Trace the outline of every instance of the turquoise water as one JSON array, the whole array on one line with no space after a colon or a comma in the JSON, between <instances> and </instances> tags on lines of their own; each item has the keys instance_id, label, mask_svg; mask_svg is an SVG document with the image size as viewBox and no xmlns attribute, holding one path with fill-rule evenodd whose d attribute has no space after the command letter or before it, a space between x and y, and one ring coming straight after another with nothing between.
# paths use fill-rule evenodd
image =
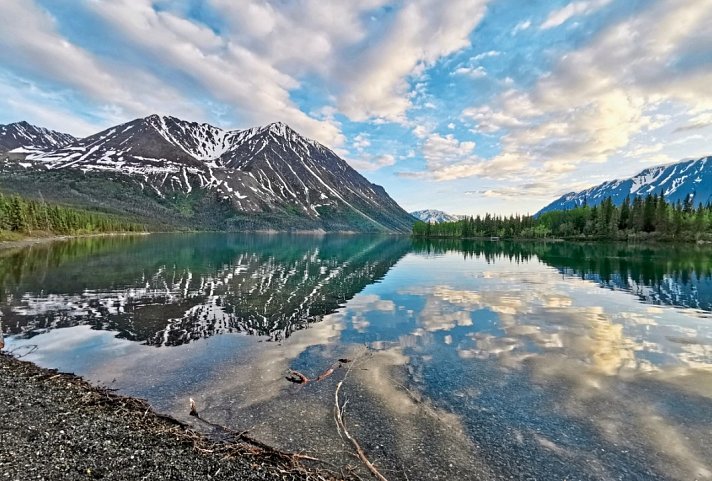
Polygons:
<instances>
[{"instance_id":1,"label":"turquoise water","mask_svg":"<svg viewBox=\"0 0 712 481\"><path fill-rule=\"evenodd\" d=\"M305 451L337 463L358 465L336 430L333 415L335 386L350 370L342 388L342 401L348 399L346 418L350 430L389 479L712 479L712 249L694 246L642 247L602 244L418 241L397 237L194 234L85 239L0 253L2 327L8 349L38 364L80 374L97 383L148 399L159 410L189 421L188 397L194 398L204 419L242 430L283 449ZM322 381L298 386L284 379L291 368L315 378L341 358L353 360Z\"/></svg>"}]
</instances>

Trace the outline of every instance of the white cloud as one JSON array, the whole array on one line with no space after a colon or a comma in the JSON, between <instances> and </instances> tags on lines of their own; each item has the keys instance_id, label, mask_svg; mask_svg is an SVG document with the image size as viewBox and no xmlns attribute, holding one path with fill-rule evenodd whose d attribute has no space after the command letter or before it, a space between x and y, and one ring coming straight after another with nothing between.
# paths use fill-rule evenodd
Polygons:
<instances>
[{"instance_id":1,"label":"white cloud","mask_svg":"<svg viewBox=\"0 0 712 481\"><path fill-rule=\"evenodd\" d=\"M429 128L424 125L416 125L412 130L413 135L417 137L418 138L424 138L429 134L430 130Z\"/></svg>"},{"instance_id":2,"label":"white cloud","mask_svg":"<svg viewBox=\"0 0 712 481\"><path fill-rule=\"evenodd\" d=\"M476 144L472 141L460 141L451 134L444 136L437 134L432 134L426 141L423 147L423 153L426 160L434 166L441 166L452 162L458 159L465 158L473 154Z\"/></svg>"},{"instance_id":3,"label":"white cloud","mask_svg":"<svg viewBox=\"0 0 712 481\"><path fill-rule=\"evenodd\" d=\"M501 51L491 50L476 55L471 59L475 62L477 62L485 58L495 57L501 55Z\"/></svg>"},{"instance_id":4,"label":"white cloud","mask_svg":"<svg viewBox=\"0 0 712 481\"><path fill-rule=\"evenodd\" d=\"M530 28L532 24L531 20L526 20L518 23L514 28L511 35L515 35L521 31L522 31L526 30Z\"/></svg>"},{"instance_id":5,"label":"white cloud","mask_svg":"<svg viewBox=\"0 0 712 481\"><path fill-rule=\"evenodd\" d=\"M561 25L574 16L588 15L610 3L611 0L583 0L581 1L575 1L568 4L560 9L551 12L547 18L542 24L540 28L543 29L550 29Z\"/></svg>"},{"instance_id":6,"label":"white cloud","mask_svg":"<svg viewBox=\"0 0 712 481\"><path fill-rule=\"evenodd\" d=\"M364 150L364 148L369 147L371 143L368 137L368 134L364 133L359 133L353 140L352 147L359 151L359 152Z\"/></svg>"},{"instance_id":7,"label":"white cloud","mask_svg":"<svg viewBox=\"0 0 712 481\"><path fill-rule=\"evenodd\" d=\"M396 164L396 158L390 154L385 154L377 156L363 152L360 158L346 158L347 162L354 168L361 171L373 171Z\"/></svg>"},{"instance_id":8,"label":"white cloud","mask_svg":"<svg viewBox=\"0 0 712 481\"><path fill-rule=\"evenodd\" d=\"M697 130L705 128L712 126L712 110L707 110L695 114L695 115L688 120L686 124L681 126L675 130L679 132L691 130Z\"/></svg>"},{"instance_id":9,"label":"white cloud","mask_svg":"<svg viewBox=\"0 0 712 481\"><path fill-rule=\"evenodd\" d=\"M453 71L452 75L463 75L468 76L474 78L481 78L486 76L487 74L486 70L481 66L476 67L460 67Z\"/></svg>"},{"instance_id":10,"label":"white cloud","mask_svg":"<svg viewBox=\"0 0 712 481\"><path fill-rule=\"evenodd\" d=\"M507 154L499 155L491 159L484 159L475 153L476 142L472 141L461 141L452 134L442 135L435 133L424 135L425 141L422 146L422 155L426 162L426 169L422 171L400 171L395 173L400 177L407 178L420 178L429 180L442 181L452 180L465 177L477 176L494 179L514 179L522 176L525 172L527 159Z\"/></svg>"},{"instance_id":11,"label":"white cloud","mask_svg":"<svg viewBox=\"0 0 712 481\"><path fill-rule=\"evenodd\" d=\"M482 133L493 133L505 128L510 128L523 125L521 121L515 116L501 111L493 111L491 107L486 106L480 107L473 107L465 109L462 113L463 120L473 120L476 124L474 131Z\"/></svg>"},{"instance_id":12,"label":"white cloud","mask_svg":"<svg viewBox=\"0 0 712 481\"><path fill-rule=\"evenodd\" d=\"M444 136L435 133L428 136L422 147L422 153L427 165L427 169L431 177L435 180L447 180L458 177L453 172L461 173L466 170L476 171L478 173L482 171L483 163L475 154L476 143L472 141L460 141L452 134L448 134Z\"/></svg>"},{"instance_id":13,"label":"white cloud","mask_svg":"<svg viewBox=\"0 0 712 481\"><path fill-rule=\"evenodd\" d=\"M422 74L424 69L442 57L453 53L469 45L468 35L480 21L485 11L485 0L474 1L458 0L451 2L441 2L437 0L417 0L404 5L397 13L380 41L371 44L354 58L350 58L340 66L338 75L342 88L337 100L340 110L353 120L362 121L375 116L395 121L403 121L404 115L410 106L408 95L408 78Z\"/></svg>"},{"instance_id":14,"label":"white cloud","mask_svg":"<svg viewBox=\"0 0 712 481\"><path fill-rule=\"evenodd\" d=\"M520 196L526 196L527 198L548 199L556 195L561 195L572 190L572 186L568 185L564 186L551 182L533 182L529 183L519 183L512 185L494 187L473 191L466 191L464 195L473 196L480 196L489 198L510 199Z\"/></svg>"},{"instance_id":15,"label":"white cloud","mask_svg":"<svg viewBox=\"0 0 712 481\"><path fill-rule=\"evenodd\" d=\"M648 145L646 144L637 146L628 150L626 154L627 157L638 158L651 155L652 154L656 154L663 150L665 145L659 142L657 143Z\"/></svg>"}]
</instances>

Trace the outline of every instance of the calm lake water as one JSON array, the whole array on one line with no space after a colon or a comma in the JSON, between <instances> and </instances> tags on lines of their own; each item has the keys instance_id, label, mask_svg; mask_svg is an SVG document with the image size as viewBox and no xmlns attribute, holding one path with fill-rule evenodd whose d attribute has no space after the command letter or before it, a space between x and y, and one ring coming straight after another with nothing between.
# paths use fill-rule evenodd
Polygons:
<instances>
[{"instance_id":1,"label":"calm lake water","mask_svg":"<svg viewBox=\"0 0 712 481\"><path fill-rule=\"evenodd\" d=\"M333 418L334 390L351 365L340 395L347 402L346 423L375 463L390 480L478 479L597 480L712 480L712 249L693 246L651 247L599 244L418 241L395 237L194 234L84 239L0 253L0 318L8 349L42 366L74 372L93 381L148 400L158 409L191 423L188 398L194 398L204 419L240 430L250 429L254 437L284 449L307 452L336 463L359 465L338 434ZM323 381L297 386L284 378L292 368L314 378L342 357L354 360Z\"/></svg>"}]
</instances>

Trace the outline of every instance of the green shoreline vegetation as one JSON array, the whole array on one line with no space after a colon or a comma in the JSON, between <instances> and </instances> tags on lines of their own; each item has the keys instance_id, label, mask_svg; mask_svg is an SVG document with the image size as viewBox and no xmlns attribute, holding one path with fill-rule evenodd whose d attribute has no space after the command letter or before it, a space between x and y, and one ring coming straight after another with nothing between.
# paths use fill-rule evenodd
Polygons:
<instances>
[{"instance_id":1,"label":"green shoreline vegetation","mask_svg":"<svg viewBox=\"0 0 712 481\"><path fill-rule=\"evenodd\" d=\"M621 206L616 206L609 196L601 204L591 207L587 205L568 210L550 211L537 216L494 216L490 214L437 224L415 222L412 233L415 237L447 238L479 238L528 239L605 240L640 241L648 240L665 241L701 242L712 241L712 203L695 207L691 196L684 202L668 203L662 195L651 194L645 197L626 198Z\"/></svg>"},{"instance_id":2,"label":"green shoreline vegetation","mask_svg":"<svg viewBox=\"0 0 712 481\"><path fill-rule=\"evenodd\" d=\"M8 197L0 193L0 241L15 241L30 237L44 237L56 235L76 235L127 232L146 232L146 226L132 222L124 218L94 211L89 211L28 199L15 195Z\"/></svg>"}]
</instances>

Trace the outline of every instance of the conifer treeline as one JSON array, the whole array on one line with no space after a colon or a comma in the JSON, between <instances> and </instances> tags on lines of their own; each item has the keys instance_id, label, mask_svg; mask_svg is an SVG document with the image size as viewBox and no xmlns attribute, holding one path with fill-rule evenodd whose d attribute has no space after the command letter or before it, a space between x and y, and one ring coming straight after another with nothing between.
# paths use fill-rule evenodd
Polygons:
<instances>
[{"instance_id":1,"label":"conifer treeline","mask_svg":"<svg viewBox=\"0 0 712 481\"><path fill-rule=\"evenodd\" d=\"M521 238L545 238L549 237L595 239L633 239L644 238L692 240L712 237L712 203L695 207L691 196L684 202L668 203L662 195L651 194L644 198L640 196L626 199L621 206L616 206L608 196L601 204L591 207L585 205L574 209L546 212L537 217L529 216L494 216L490 214L437 224L418 222L413 227L414 236L429 237L471 238L482 237Z\"/></svg>"},{"instance_id":2,"label":"conifer treeline","mask_svg":"<svg viewBox=\"0 0 712 481\"><path fill-rule=\"evenodd\" d=\"M50 205L44 202L22 198L18 196L6 197L0 193L0 231L10 231L28 234L34 231L41 231L59 234L69 234L115 232L131 232L144 231L146 227L106 214L86 211L55 205Z\"/></svg>"}]
</instances>

